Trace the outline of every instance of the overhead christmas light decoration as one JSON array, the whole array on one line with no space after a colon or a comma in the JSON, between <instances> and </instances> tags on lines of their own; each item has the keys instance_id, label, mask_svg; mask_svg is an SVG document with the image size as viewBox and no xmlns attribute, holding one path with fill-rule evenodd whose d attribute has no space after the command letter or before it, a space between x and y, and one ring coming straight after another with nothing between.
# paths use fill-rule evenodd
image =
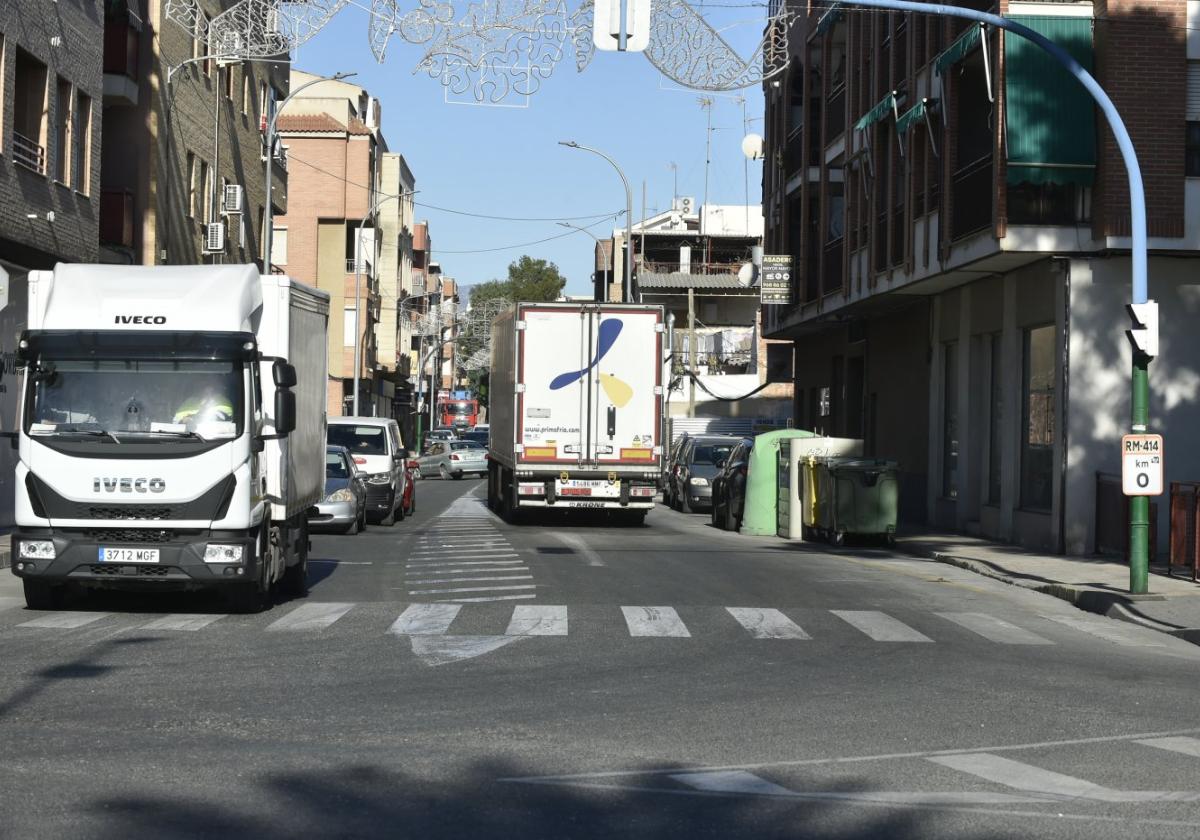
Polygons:
<instances>
[{"instance_id":1,"label":"overhead christmas light decoration","mask_svg":"<svg viewBox=\"0 0 1200 840\"><path fill-rule=\"evenodd\" d=\"M440 81L450 95L478 104L495 105L534 94L563 58L570 42L577 70L582 72L593 59L593 0L587 0L569 14L564 0L488 0L481 2L418 0L418 6L403 12L397 0L242 0L209 21L195 0L165 0L165 17L208 45L209 57L231 61L269 58L287 54L309 40L348 4L369 14L368 39L372 54L382 63L393 35L425 50L413 71ZM788 30L795 14L782 5L766 18L763 37L749 56L743 58L687 0L652 0L646 59L668 78L685 87L710 91L729 91L758 85L786 69Z\"/></svg>"}]
</instances>

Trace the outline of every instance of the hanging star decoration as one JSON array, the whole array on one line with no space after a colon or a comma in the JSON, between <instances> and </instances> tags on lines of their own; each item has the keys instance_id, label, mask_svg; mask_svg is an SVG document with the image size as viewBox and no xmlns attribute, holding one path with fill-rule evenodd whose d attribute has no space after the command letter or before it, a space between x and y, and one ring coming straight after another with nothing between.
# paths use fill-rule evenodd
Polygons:
<instances>
[{"instance_id":1,"label":"hanging star decoration","mask_svg":"<svg viewBox=\"0 0 1200 840\"><path fill-rule=\"evenodd\" d=\"M348 4L369 13L368 40L372 54L382 63L393 35L424 50L413 71L438 80L455 96L481 104L500 104L513 97L530 97L571 49L577 71L585 70L594 56L593 28L594 0L586 0L569 14L564 0L417 0L417 7L402 11L398 0L242 0L209 21L195 0L165 0L165 16L208 45L213 57L236 61L269 58L287 54L312 38ZM787 68L788 31L796 15L780 3L767 13L762 39L748 57L740 54L687 0L652 0L651 33L644 57L669 79L687 88L711 91L730 91L759 85Z\"/></svg>"}]
</instances>

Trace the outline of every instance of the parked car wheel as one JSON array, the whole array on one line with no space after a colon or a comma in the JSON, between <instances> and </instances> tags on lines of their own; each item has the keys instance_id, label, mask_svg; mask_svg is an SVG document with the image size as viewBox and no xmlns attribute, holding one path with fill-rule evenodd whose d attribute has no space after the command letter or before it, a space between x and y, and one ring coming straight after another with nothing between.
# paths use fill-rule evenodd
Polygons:
<instances>
[{"instance_id":1,"label":"parked car wheel","mask_svg":"<svg viewBox=\"0 0 1200 840\"><path fill-rule=\"evenodd\" d=\"M692 514L694 511L690 503L685 490L685 493L680 496L679 511L685 514Z\"/></svg>"},{"instance_id":2,"label":"parked car wheel","mask_svg":"<svg viewBox=\"0 0 1200 840\"><path fill-rule=\"evenodd\" d=\"M452 478L449 471L444 464L439 466L439 474L441 479L446 480Z\"/></svg>"},{"instance_id":3,"label":"parked car wheel","mask_svg":"<svg viewBox=\"0 0 1200 840\"><path fill-rule=\"evenodd\" d=\"M368 524L367 519L367 514L365 504L359 516L357 524L357 531L360 532L366 530Z\"/></svg>"},{"instance_id":4,"label":"parked car wheel","mask_svg":"<svg viewBox=\"0 0 1200 840\"><path fill-rule=\"evenodd\" d=\"M723 530L739 531L740 523L733 513L732 507L732 503L727 503L724 510L724 521Z\"/></svg>"}]
</instances>

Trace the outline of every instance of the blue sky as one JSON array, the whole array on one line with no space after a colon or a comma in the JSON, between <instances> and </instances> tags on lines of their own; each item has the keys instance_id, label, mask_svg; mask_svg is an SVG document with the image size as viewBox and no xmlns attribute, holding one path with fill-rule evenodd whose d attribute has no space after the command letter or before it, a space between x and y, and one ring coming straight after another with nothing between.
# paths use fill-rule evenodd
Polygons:
<instances>
[{"instance_id":1,"label":"blue sky","mask_svg":"<svg viewBox=\"0 0 1200 840\"><path fill-rule=\"evenodd\" d=\"M360 8L348 7L294 55L296 67L313 73L358 72L353 80L381 99L384 134L391 150L403 153L417 179L418 203L499 216L567 218L623 211L624 194L616 173L601 157L556 145L567 138L604 150L622 166L633 186L635 222L641 215L641 184L645 179L648 213L669 207L673 190L672 162L677 164L679 194L703 200L706 114L696 101L703 92L682 90L637 53L598 52L583 73L577 73L570 51L523 109L448 104L440 81L412 73L423 52L395 36L390 43L386 63L377 65L367 42L368 14ZM592 239L581 233L522 248L480 252L568 233L553 222L516 222L476 219L417 206L417 218L429 220L435 260L464 286L505 276L507 265L524 253L555 262L567 277L569 293L590 292ZM709 172L709 203L743 204L742 106L733 100L737 93L714 94L712 160ZM751 54L764 18L764 8L747 0L732 0L747 6L712 8L705 16L717 27L743 22L724 34L745 55ZM744 89L752 132L762 133L762 89ZM749 202L761 199L761 163L749 162ZM623 221L598 222L591 230L602 238Z\"/></svg>"}]
</instances>

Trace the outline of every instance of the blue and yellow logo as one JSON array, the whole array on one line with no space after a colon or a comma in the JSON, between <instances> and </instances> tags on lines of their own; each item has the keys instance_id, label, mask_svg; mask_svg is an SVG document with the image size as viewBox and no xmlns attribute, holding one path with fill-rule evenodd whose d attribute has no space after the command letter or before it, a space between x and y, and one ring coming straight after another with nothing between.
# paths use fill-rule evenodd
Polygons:
<instances>
[{"instance_id":1,"label":"blue and yellow logo","mask_svg":"<svg viewBox=\"0 0 1200 840\"><path fill-rule=\"evenodd\" d=\"M577 382L603 359L613 347L623 328L623 322L617 319L603 320L599 325L595 356L587 366L580 370L563 373L554 378L550 384L550 390L557 390ZM633 398L633 390L630 385L612 374L601 372L599 376L599 382L609 400L618 408L624 407Z\"/></svg>"}]
</instances>

